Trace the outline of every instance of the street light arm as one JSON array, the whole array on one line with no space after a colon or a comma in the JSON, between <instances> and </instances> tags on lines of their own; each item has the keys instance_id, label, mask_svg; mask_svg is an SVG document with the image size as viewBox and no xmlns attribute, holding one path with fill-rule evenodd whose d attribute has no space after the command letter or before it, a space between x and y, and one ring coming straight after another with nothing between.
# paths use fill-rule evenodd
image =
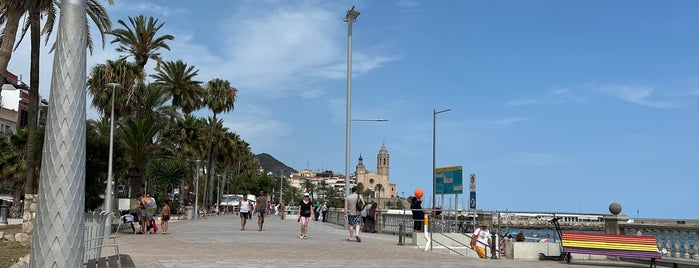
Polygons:
<instances>
[{"instance_id":1,"label":"street light arm","mask_svg":"<svg viewBox=\"0 0 699 268\"><path fill-rule=\"evenodd\" d=\"M363 121L380 122L386 122L390 120L387 119L351 119L351 121Z\"/></svg>"}]
</instances>

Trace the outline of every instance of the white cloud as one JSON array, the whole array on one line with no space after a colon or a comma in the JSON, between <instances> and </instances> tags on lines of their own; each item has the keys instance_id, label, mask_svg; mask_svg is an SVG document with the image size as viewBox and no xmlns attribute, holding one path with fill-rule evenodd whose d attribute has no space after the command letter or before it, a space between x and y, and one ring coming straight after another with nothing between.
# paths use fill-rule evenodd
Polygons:
<instances>
[{"instance_id":1,"label":"white cloud","mask_svg":"<svg viewBox=\"0 0 699 268\"><path fill-rule=\"evenodd\" d=\"M658 100L654 95L653 97L654 88L645 86L619 85L603 85L598 87L599 91L617 98L623 101L653 108L667 109L672 108L679 108L679 104L665 100Z\"/></svg>"},{"instance_id":2,"label":"white cloud","mask_svg":"<svg viewBox=\"0 0 699 268\"><path fill-rule=\"evenodd\" d=\"M528 98L521 98L517 99L513 99L506 102L506 105L509 106L524 106L540 104L542 102L540 99Z\"/></svg>"},{"instance_id":3,"label":"white cloud","mask_svg":"<svg viewBox=\"0 0 699 268\"><path fill-rule=\"evenodd\" d=\"M232 77L241 88L248 88L265 95L275 95L293 94L320 80L337 80L346 78L346 27L338 17L337 12L332 12L320 5L294 1L291 7L280 5L271 10L257 11L243 8L231 16L236 19L219 23L225 25L230 24L238 26L225 29L219 35L225 37L219 68ZM366 52L355 47L353 53L353 75L360 75L380 67L385 63L399 59L399 57L382 55L381 51ZM389 51L390 47L383 50Z\"/></svg>"},{"instance_id":4,"label":"white cloud","mask_svg":"<svg viewBox=\"0 0 699 268\"><path fill-rule=\"evenodd\" d=\"M504 103L508 106L523 106L547 104L578 103L585 103L595 96L601 94L611 96L622 101L654 108L665 109L678 108L682 107L674 98L699 95L696 91L687 91L680 93L673 93L662 96L658 96L656 88L648 86L641 86L622 84L602 84L587 83L566 87L556 86L549 89L543 94L509 100Z\"/></svg>"},{"instance_id":5,"label":"white cloud","mask_svg":"<svg viewBox=\"0 0 699 268\"><path fill-rule=\"evenodd\" d=\"M224 121L224 126L241 136L242 139L249 143L254 151L259 152L272 151L279 143L280 139L288 135L288 130L291 126L283 122L272 119L273 115L270 110L259 105L244 104L232 111L221 116Z\"/></svg>"},{"instance_id":6,"label":"white cloud","mask_svg":"<svg viewBox=\"0 0 699 268\"><path fill-rule=\"evenodd\" d=\"M511 117L513 118L508 118L497 120L492 121L493 126L494 125L501 126L505 126L529 120L528 118L522 117Z\"/></svg>"},{"instance_id":7,"label":"white cloud","mask_svg":"<svg viewBox=\"0 0 699 268\"><path fill-rule=\"evenodd\" d=\"M420 5L421 4L420 1L416 0L401 0L396 4L400 7L409 8L414 8Z\"/></svg>"}]
</instances>

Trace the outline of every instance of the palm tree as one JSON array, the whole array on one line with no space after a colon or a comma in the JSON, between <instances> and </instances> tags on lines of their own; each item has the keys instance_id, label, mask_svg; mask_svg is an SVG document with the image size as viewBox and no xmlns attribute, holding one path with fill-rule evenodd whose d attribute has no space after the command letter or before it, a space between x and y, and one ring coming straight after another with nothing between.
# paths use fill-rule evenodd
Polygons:
<instances>
[{"instance_id":1,"label":"palm tree","mask_svg":"<svg viewBox=\"0 0 699 268\"><path fill-rule=\"evenodd\" d=\"M201 129L202 131L203 126L201 121L190 115L185 115L184 118L176 118L174 122L168 122L168 127L166 127L166 134L163 138L164 142L172 144L175 151L175 157L183 161L190 161L203 158L203 147ZM185 205L189 205L189 189L192 182L185 178L180 185L180 207L184 207ZM191 168L187 170L190 179L195 174L194 169Z\"/></svg>"},{"instance_id":2,"label":"palm tree","mask_svg":"<svg viewBox=\"0 0 699 268\"><path fill-rule=\"evenodd\" d=\"M19 23L19 19L24 13L28 13L29 22L23 28L21 37L17 44L19 44L30 27L31 31L30 88L29 115L28 126L29 142L26 149L28 170L24 189L25 193L34 193L34 182L36 178L37 163L35 149L36 145L34 141L36 136L36 115L38 111L39 93L39 71L40 41L41 34L46 33L48 39L54 26L56 11L58 7L58 2L51 0L39 0L27 1L7 0L2 3L6 8L2 10L3 14L7 16L7 21L6 26L3 32L2 44L0 44L0 71L3 76L3 81L6 74L6 69L11 57L11 48L15 42L15 39ZM104 8L98 3L92 0L93 4L87 9L87 13L98 14L99 19L95 21L102 33L104 29L109 29L111 24ZM41 16L42 12L47 14L47 20L43 33L40 29ZM92 43L89 37L89 26L87 42L92 52Z\"/></svg>"},{"instance_id":3,"label":"palm tree","mask_svg":"<svg viewBox=\"0 0 699 268\"><path fill-rule=\"evenodd\" d=\"M0 3L2 6L2 14L4 18L4 27L0 45L0 71L2 82L5 83L5 79L7 76L7 68L11 57L14 44L16 40L16 36L20 20L27 10L27 4L32 1L20 0L4 0Z\"/></svg>"},{"instance_id":4,"label":"palm tree","mask_svg":"<svg viewBox=\"0 0 699 268\"><path fill-rule=\"evenodd\" d=\"M375 186L375 189L378 194L378 202L380 208L381 202L381 193L384 192L384 186L380 183Z\"/></svg>"},{"instance_id":5,"label":"palm tree","mask_svg":"<svg viewBox=\"0 0 699 268\"><path fill-rule=\"evenodd\" d=\"M7 68L11 58L13 47L17 41L17 46L21 41L21 39L27 31L31 24L26 24L23 29L22 34L19 41L16 40L17 32L19 28L19 22L23 15L29 11L30 5L34 8L39 8L46 16L42 34L46 34L46 40L47 42L54 28L57 14L60 7L60 1L56 0L34 0L30 1L24 0L2 0L0 3L0 16L4 17L5 21L0 44L0 70L1 80L5 78L7 74ZM111 21L105 9L99 2L99 0L87 0L87 6L86 13L92 20L100 32L104 46L104 34L111 29ZM87 27L87 38L88 48L93 52L93 43L90 36L89 27ZM108 0L109 5L113 4L114 0Z\"/></svg>"},{"instance_id":6,"label":"palm tree","mask_svg":"<svg viewBox=\"0 0 699 268\"><path fill-rule=\"evenodd\" d=\"M329 187L328 191L327 192L328 197L329 195L330 201L330 206L335 207L335 199L338 193L338 191L333 187Z\"/></svg>"},{"instance_id":7,"label":"palm tree","mask_svg":"<svg viewBox=\"0 0 699 268\"><path fill-rule=\"evenodd\" d=\"M34 183L36 180L37 166L36 162L35 143L33 142L36 138L37 124L37 119L36 115L38 110L39 100L39 68L40 46L40 13L52 2L44 0L38 0L36 1L28 1L27 7L29 11L29 24L31 27L30 77L30 93L28 121L27 129L28 131L28 142L26 148L27 171L27 175L24 187L24 193L34 193Z\"/></svg>"},{"instance_id":8,"label":"palm tree","mask_svg":"<svg viewBox=\"0 0 699 268\"><path fill-rule=\"evenodd\" d=\"M160 129L160 126L142 118L137 118L129 117L119 123L119 133L120 143L123 149L125 158L129 164L128 172L131 189L137 193L141 193L141 186L142 180L141 173L148 164L148 160L154 157L158 146L152 141Z\"/></svg>"},{"instance_id":9,"label":"palm tree","mask_svg":"<svg viewBox=\"0 0 699 268\"><path fill-rule=\"evenodd\" d=\"M151 84L146 85L140 84L134 91L134 109L131 114L139 118L144 118L157 123L162 126L166 126L166 124L170 118L175 119L180 118L180 114L175 109L175 108L169 105L168 98L164 92L164 90Z\"/></svg>"},{"instance_id":10,"label":"palm tree","mask_svg":"<svg viewBox=\"0 0 699 268\"><path fill-rule=\"evenodd\" d=\"M28 136L26 132L21 129L17 128L16 133L11 135L7 134L0 136L0 180L3 189L6 187L12 189L14 199L19 201L23 183L26 179L26 153L25 153ZM21 211L20 202L15 202L13 211Z\"/></svg>"},{"instance_id":11,"label":"palm tree","mask_svg":"<svg viewBox=\"0 0 699 268\"><path fill-rule=\"evenodd\" d=\"M217 78L208 82L205 88L205 97L204 99L207 106L213 113L213 117L210 122L211 130L207 155L208 163L208 170L212 172L207 173L207 197L210 197L213 192L213 181L212 177L214 165L213 152L213 145L215 134L220 132L213 130L215 126L219 125L219 120L217 120L217 114L233 110L236 97L237 89L233 87L231 87L228 81ZM222 125L222 120L220 124Z\"/></svg>"},{"instance_id":12,"label":"palm tree","mask_svg":"<svg viewBox=\"0 0 699 268\"><path fill-rule=\"evenodd\" d=\"M204 201L207 206L210 206L212 201L214 182L215 169L216 165L215 166L216 159L213 155L217 155L217 152L213 152L219 147L213 145L213 140L222 141L225 133L228 129L223 127L223 121L215 119L215 115L214 117L208 117L208 126L207 126L210 131L207 135L208 143L207 155L208 163L206 176L205 192Z\"/></svg>"},{"instance_id":13,"label":"palm tree","mask_svg":"<svg viewBox=\"0 0 699 268\"><path fill-rule=\"evenodd\" d=\"M146 65L149 58L158 61L158 67L161 60L160 53L156 52L161 48L170 50L169 46L165 42L169 40L174 40L174 36L168 35L156 36L158 32L165 23L158 24L158 20L151 17L147 19L142 15L135 18L129 16L130 28L122 19L117 22L124 28L111 30L110 34L116 38L110 43L118 43L117 52L128 54L121 58L133 56L136 64L142 68Z\"/></svg>"},{"instance_id":14,"label":"palm tree","mask_svg":"<svg viewBox=\"0 0 699 268\"><path fill-rule=\"evenodd\" d=\"M326 180L325 179L321 180L321 181L319 185L320 186L319 189L323 194L323 199L327 200L327 193L328 185Z\"/></svg>"},{"instance_id":15,"label":"palm tree","mask_svg":"<svg viewBox=\"0 0 699 268\"><path fill-rule=\"evenodd\" d=\"M143 69L133 63L123 60L112 61L108 59L105 64L98 64L92 67L89 76L87 80L88 92L92 97L92 101L91 105L95 108L102 114L106 116L111 116L111 101L112 103L111 88L106 84L111 83L118 83L122 88L117 90L114 97L115 105L115 118L118 119L130 113L133 107L133 97L138 86L141 85L145 77Z\"/></svg>"},{"instance_id":16,"label":"palm tree","mask_svg":"<svg viewBox=\"0 0 699 268\"><path fill-rule=\"evenodd\" d=\"M157 185L161 186L163 191L166 195L171 192L174 188L178 186L185 177L185 171L186 167L182 162L176 159L154 159L150 164L149 169L151 177L157 182Z\"/></svg>"},{"instance_id":17,"label":"palm tree","mask_svg":"<svg viewBox=\"0 0 699 268\"><path fill-rule=\"evenodd\" d=\"M183 112L187 115L203 106L203 90L200 86L201 82L194 79L198 74L198 70L193 66L189 66L181 60L176 61L165 61L161 69L159 69L155 75L150 76L155 79L154 84L163 89L172 97L172 106L181 108Z\"/></svg>"},{"instance_id":18,"label":"palm tree","mask_svg":"<svg viewBox=\"0 0 699 268\"><path fill-rule=\"evenodd\" d=\"M306 193L309 193L311 196L312 198L315 187L315 184L310 180L305 180L302 184L302 186Z\"/></svg>"}]
</instances>

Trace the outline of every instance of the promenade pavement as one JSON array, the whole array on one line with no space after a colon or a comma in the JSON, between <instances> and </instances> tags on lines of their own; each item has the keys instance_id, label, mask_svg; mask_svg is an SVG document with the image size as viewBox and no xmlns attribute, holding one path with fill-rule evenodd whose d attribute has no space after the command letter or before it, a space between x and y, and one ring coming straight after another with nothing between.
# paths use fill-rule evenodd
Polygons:
<instances>
[{"instance_id":1,"label":"promenade pavement","mask_svg":"<svg viewBox=\"0 0 699 268\"><path fill-rule=\"evenodd\" d=\"M361 233L362 242L347 242L348 232L340 226L314 221L309 224L308 239L300 239L300 224L294 219L281 220L277 217L271 216L266 218L263 231L257 231L257 216L249 220L245 231L240 231L240 217L235 215L222 215L187 221L171 221L168 235L163 235L161 229L157 234L143 235L123 233L117 240L121 254L129 254L136 267L303 267L441 267L541 267L545 268L562 267L590 268L611 267L647 267L644 265L603 261L586 262L578 261L571 265L553 261L528 261L500 259L496 260L471 258L435 251L424 251L413 246L397 246L398 237L391 234Z\"/></svg>"}]
</instances>

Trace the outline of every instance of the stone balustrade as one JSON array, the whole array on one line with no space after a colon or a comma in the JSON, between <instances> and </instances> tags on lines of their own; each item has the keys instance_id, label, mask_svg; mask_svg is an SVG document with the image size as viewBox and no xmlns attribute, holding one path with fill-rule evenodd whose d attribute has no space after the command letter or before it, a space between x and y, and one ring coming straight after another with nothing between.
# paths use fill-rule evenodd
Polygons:
<instances>
[{"instance_id":1,"label":"stone balustrade","mask_svg":"<svg viewBox=\"0 0 699 268\"><path fill-rule=\"evenodd\" d=\"M672 225L672 221L665 220L646 223L618 223L621 234L636 235L639 231L643 235L650 235L655 236L658 242L658 247L665 257L671 257L696 260L699 260L699 226L695 225L684 225L679 222ZM398 234L399 224L403 223L406 229L412 228L412 216L410 210L384 210L379 210L377 222L377 231L384 233ZM554 228L546 221L535 221L531 222L523 221L512 221L500 222L501 227L507 226L513 228L549 229ZM604 227L602 222L576 222L563 224L563 229L578 230L603 231ZM328 212L328 222L340 225L344 225L343 209L338 209L330 208ZM497 229L497 221L496 224L493 229Z\"/></svg>"},{"instance_id":2,"label":"stone balustrade","mask_svg":"<svg viewBox=\"0 0 699 268\"><path fill-rule=\"evenodd\" d=\"M667 225L629 223L620 223L619 227L622 234L633 235L644 235L655 236L658 244L659 249L665 257L670 257L692 259L699 259L699 226Z\"/></svg>"}]
</instances>

